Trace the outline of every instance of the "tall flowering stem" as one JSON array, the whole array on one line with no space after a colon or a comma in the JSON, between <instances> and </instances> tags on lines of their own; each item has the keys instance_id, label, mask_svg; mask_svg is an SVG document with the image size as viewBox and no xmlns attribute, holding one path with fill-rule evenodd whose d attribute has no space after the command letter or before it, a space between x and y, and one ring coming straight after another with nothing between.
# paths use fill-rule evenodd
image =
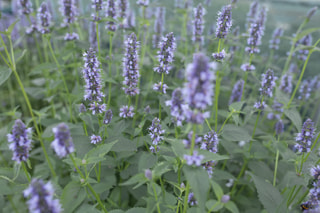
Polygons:
<instances>
[{"instance_id":1,"label":"tall flowering stem","mask_svg":"<svg viewBox=\"0 0 320 213\"><path fill-rule=\"evenodd\" d=\"M106 17L112 20L107 21L106 29L112 32L115 32L116 30L116 24L114 20L117 18L116 9L116 4L115 0L107 0L106 5Z\"/></svg>"},{"instance_id":2,"label":"tall flowering stem","mask_svg":"<svg viewBox=\"0 0 320 213\"><path fill-rule=\"evenodd\" d=\"M63 26L69 26L71 32L71 28L70 25L74 23L77 19L76 17L77 15L76 4L75 0L60 0L60 11L64 17L63 22ZM79 38L78 34L69 32L69 33L66 34L65 39L66 40L68 41L73 40L78 40Z\"/></svg>"},{"instance_id":3,"label":"tall flowering stem","mask_svg":"<svg viewBox=\"0 0 320 213\"><path fill-rule=\"evenodd\" d=\"M204 16L206 12L202 5L203 4L199 4L196 9L195 7L194 9L194 13L193 28L193 32L192 41L198 45L199 48L203 43L204 41L203 36L204 24L204 20L203 16Z\"/></svg>"},{"instance_id":4,"label":"tall flowering stem","mask_svg":"<svg viewBox=\"0 0 320 213\"><path fill-rule=\"evenodd\" d=\"M166 11L164 7L157 7L156 14L156 18L154 26L154 33L155 33L152 38L152 40L153 48L157 48L159 44L161 40L162 35L165 27L165 13Z\"/></svg>"}]
</instances>

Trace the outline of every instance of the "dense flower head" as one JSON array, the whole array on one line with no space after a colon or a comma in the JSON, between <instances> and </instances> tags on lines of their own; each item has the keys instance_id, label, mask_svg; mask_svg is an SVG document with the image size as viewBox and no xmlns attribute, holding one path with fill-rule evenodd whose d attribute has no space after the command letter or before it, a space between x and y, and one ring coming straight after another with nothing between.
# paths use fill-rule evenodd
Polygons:
<instances>
[{"instance_id":1,"label":"dense flower head","mask_svg":"<svg viewBox=\"0 0 320 213\"><path fill-rule=\"evenodd\" d=\"M273 33L272 38L269 42L269 48L272 49L278 50L279 48L280 41L280 37L282 36L284 31L283 30L282 28L276 28Z\"/></svg>"},{"instance_id":2,"label":"dense flower head","mask_svg":"<svg viewBox=\"0 0 320 213\"><path fill-rule=\"evenodd\" d=\"M104 118L103 123L107 125L108 124L111 122L113 115L112 110L110 109L108 109L105 114Z\"/></svg>"},{"instance_id":3,"label":"dense flower head","mask_svg":"<svg viewBox=\"0 0 320 213\"><path fill-rule=\"evenodd\" d=\"M198 203L195 198L194 195L194 194L192 191L190 194L189 192L188 199L188 203L191 207L192 206L198 205Z\"/></svg>"},{"instance_id":4,"label":"dense flower head","mask_svg":"<svg viewBox=\"0 0 320 213\"><path fill-rule=\"evenodd\" d=\"M286 74L282 76L280 85L279 89L280 87L280 90L287 94L290 94L292 90L292 75L290 74Z\"/></svg>"},{"instance_id":5,"label":"dense flower head","mask_svg":"<svg viewBox=\"0 0 320 213\"><path fill-rule=\"evenodd\" d=\"M154 71L161 73L169 74L169 72L171 68L171 63L173 62L174 52L176 48L175 38L172 32L166 35L166 37L163 37L159 45L160 50L157 52L158 54L157 56L159 64L158 66L154 68Z\"/></svg>"},{"instance_id":6,"label":"dense flower head","mask_svg":"<svg viewBox=\"0 0 320 213\"><path fill-rule=\"evenodd\" d=\"M60 10L61 14L64 16L63 22L65 23L62 25L68 25L75 22L76 21L77 11L76 4L75 0L60 0Z\"/></svg>"},{"instance_id":7,"label":"dense flower head","mask_svg":"<svg viewBox=\"0 0 320 213\"><path fill-rule=\"evenodd\" d=\"M232 93L229 100L229 105L235 102L237 102L241 101L242 94L243 90L244 82L243 80L238 80L234 86L232 92Z\"/></svg>"},{"instance_id":8,"label":"dense flower head","mask_svg":"<svg viewBox=\"0 0 320 213\"><path fill-rule=\"evenodd\" d=\"M187 139L183 139L183 141L182 141L186 149L190 149L191 147L192 142L192 138L195 137L195 147L199 148L201 145L203 141L202 137L201 137L197 135L193 136L194 135L193 131L190 131L187 136Z\"/></svg>"},{"instance_id":9,"label":"dense flower head","mask_svg":"<svg viewBox=\"0 0 320 213\"><path fill-rule=\"evenodd\" d=\"M149 4L149 0L137 0L137 2L136 3L141 6L147 7Z\"/></svg>"},{"instance_id":10,"label":"dense flower head","mask_svg":"<svg viewBox=\"0 0 320 213\"><path fill-rule=\"evenodd\" d=\"M156 10L156 17L154 25L154 33L152 41L153 47L153 48L157 48L161 40L161 38L163 34L165 27L165 17L166 11L165 7L157 7ZM160 47L161 49L161 46Z\"/></svg>"},{"instance_id":11,"label":"dense flower head","mask_svg":"<svg viewBox=\"0 0 320 213\"><path fill-rule=\"evenodd\" d=\"M213 87L213 73L210 71L209 58L202 53L195 53L192 64L188 65L186 73L187 77L187 81L183 90L183 95L185 103L191 108L187 111L186 115L189 122L201 124L204 120L204 119L210 115L209 113L202 113L201 111L206 109L208 106L212 105Z\"/></svg>"},{"instance_id":12,"label":"dense flower head","mask_svg":"<svg viewBox=\"0 0 320 213\"><path fill-rule=\"evenodd\" d=\"M310 189L309 193L309 197L310 207L312 207L312 209L319 208L320 200L320 180L315 180L317 181L313 182L312 186L314 186ZM318 210L317 212L319 212Z\"/></svg>"},{"instance_id":13,"label":"dense flower head","mask_svg":"<svg viewBox=\"0 0 320 213\"><path fill-rule=\"evenodd\" d=\"M260 110L264 110L266 107L267 106L265 102L263 101L264 102L259 101L255 103L253 107L256 109Z\"/></svg>"},{"instance_id":14,"label":"dense flower head","mask_svg":"<svg viewBox=\"0 0 320 213\"><path fill-rule=\"evenodd\" d=\"M94 10L94 12L92 14L93 21L98 21L102 18L99 17L99 10L100 12L103 8L103 0L92 0L92 7Z\"/></svg>"},{"instance_id":15,"label":"dense flower head","mask_svg":"<svg viewBox=\"0 0 320 213\"><path fill-rule=\"evenodd\" d=\"M23 161L27 161L27 160L29 156L29 152L31 149L31 145L32 141L31 139L32 133L32 129L30 128L26 128L25 124L19 119L17 119L14 125L12 130L12 134L7 134L7 138L9 143L9 149L13 151L13 155L12 160L17 161L15 162L20 163Z\"/></svg>"},{"instance_id":16,"label":"dense flower head","mask_svg":"<svg viewBox=\"0 0 320 213\"><path fill-rule=\"evenodd\" d=\"M256 18L259 6L258 1L255 1L251 3L250 6L249 12L247 14L247 22L249 22L249 23L253 21Z\"/></svg>"},{"instance_id":17,"label":"dense flower head","mask_svg":"<svg viewBox=\"0 0 320 213\"><path fill-rule=\"evenodd\" d=\"M217 153L218 151L218 147L219 141L217 133L215 131L211 131L204 135L204 140L201 145L200 149L207 150L213 153Z\"/></svg>"},{"instance_id":18,"label":"dense flower head","mask_svg":"<svg viewBox=\"0 0 320 213\"><path fill-rule=\"evenodd\" d=\"M192 40L193 42L197 42L201 44L203 43L204 39L203 39L204 21L203 16L204 16L206 12L202 5L203 4L199 4L196 9L195 7L194 10L193 27L193 33Z\"/></svg>"},{"instance_id":19,"label":"dense flower head","mask_svg":"<svg viewBox=\"0 0 320 213\"><path fill-rule=\"evenodd\" d=\"M217 25L216 30L216 37L220 39L225 39L232 25L232 13L231 8L232 10L232 5L227 5L223 7L222 8L221 12L218 13Z\"/></svg>"},{"instance_id":20,"label":"dense flower head","mask_svg":"<svg viewBox=\"0 0 320 213\"><path fill-rule=\"evenodd\" d=\"M65 37L64 38L65 41L79 40L79 35L77 33L73 32L74 33L66 33Z\"/></svg>"},{"instance_id":21,"label":"dense flower head","mask_svg":"<svg viewBox=\"0 0 320 213\"><path fill-rule=\"evenodd\" d=\"M101 114L106 111L106 104L95 102L94 102L90 104L89 110L91 110L93 115L97 114Z\"/></svg>"},{"instance_id":22,"label":"dense flower head","mask_svg":"<svg viewBox=\"0 0 320 213\"><path fill-rule=\"evenodd\" d=\"M301 132L297 134L296 139L297 145L296 143L295 147L298 151L299 152L310 152L311 150L312 140L313 136L314 138L315 132L314 124L311 119L307 119L303 124Z\"/></svg>"},{"instance_id":23,"label":"dense flower head","mask_svg":"<svg viewBox=\"0 0 320 213\"><path fill-rule=\"evenodd\" d=\"M154 150L157 151L156 148L159 143L163 140L163 136L162 136L165 132L165 130L162 130L162 127L160 123L160 119L158 118L154 118L150 127L148 128L150 137L151 137L152 143L152 147L151 145L150 150Z\"/></svg>"},{"instance_id":24,"label":"dense flower head","mask_svg":"<svg viewBox=\"0 0 320 213\"><path fill-rule=\"evenodd\" d=\"M255 70L255 66L251 64L247 63L241 65L241 69L246 72L247 71L254 71Z\"/></svg>"},{"instance_id":25,"label":"dense flower head","mask_svg":"<svg viewBox=\"0 0 320 213\"><path fill-rule=\"evenodd\" d=\"M267 18L267 13L268 9L267 8L263 6L259 11L259 13L257 19L257 20L260 25L262 29L262 35L264 34L265 26Z\"/></svg>"},{"instance_id":26,"label":"dense flower head","mask_svg":"<svg viewBox=\"0 0 320 213\"><path fill-rule=\"evenodd\" d=\"M166 91L168 87L167 85L161 82L157 83L153 85L153 90L161 93L166 94Z\"/></svg>"},{"instance_id":27,"label":"dense flower head","mask_svg":"<svg viewBox=\"0 0 320 213\"><path fill-rule=\"evenodd\" d=\"M320 180L320 165L318 165L316 166L311 168L310 171L311 174L315 180Z\"/></svg>"},{"instance_id":28,"label":"dense flower head","mask_svg":"<svg viewBox=\"0 0 320 213\"><path fill-rule=\"evenodd\" d=\"M132 118L133 117L135 113L134 112L134 107L132 106L122 106L120 109L120 111L119 116L123 118L130 118L128 117Z\"/></svg>"},{"instance_id":29,"label":"dense flower head","mask_svg":"<svg viewBox=\"0 0 320 213\"><path fill-rule=\"evenodd\" d=\"M224 49L222 51L217 53L213 53L212 55L215 61L221 61L226 57L226 53Z\"/></svg>"},{"instance_id":30,"label":"dense flower head","mask_svg":"<svg viewBox=\"0 0 320 213\"><path fill-rule=\"evenodd\" d=\"M121 19L125 19L127 16L127 14L129 6L129 1L127 0L118 0L118 17L123 18Z\"/></svg>"},{"instance_id":31,"label":"dense flower head","mask_svg":"<svg viewBox=\"0 0 320 213\"><path fill-rule=\"evenodd\" d=\"M319 8L317 6L312 8L308 11L307 16L307 18L310 20L317 10Z\"/></svg>"},{"instance_id":32,"label":"dense flower head","mask_svg":"<svg viewBox=\"0 0 320 213\"><path fill-rule=\"evenodd\" d=\"M283 133L284 129L284 124L282 120L280 118L280 121L279 119L275 125L275 132L277 135L281 135L279 134Z\"/></svg>"},{"instance_id":33,"label":"dense flower head","mask_svg":"<svg viewBox=\"0 0 320 213\"><path fill-rule=\"evenodd\" d=\"M52 129L52 130L54 134L54 140L51 144L51 146L54 150L58 156L58 157L62 158L71 153L74 152L74 147L70 133L69 127L64 123L60 123L60 124Z\"/></svg>"},{"instance_id":34,"label":"dense flower head","mask_svg":"<svg viewBox=\"0 0 320 213\"><path fill-rule=\"evenodd\" d=\"M312 87L310 86L312 86L310 81L308 80L303 80L299 90L300 95L299 95L298 99L300 100L304 100L304 101L309 99L311 95Z\"/></svg>"},{"instance_id":35,"label":"dense flower head","mask_svg":"<svg viewBox=\"0 0 320 213\"><path fill-rule=\"evenodd\" d=\"M123 83L124 85L123 89L127 95L133 96L140 93L139 92L138 84L139 76L138 59L139 43L137 40L136 36L133 32L125 42L125 51L123 61L123 75L124 79Z\"/></svg>"},{"instance_id":36,"label":"dense flower head","mask_svg":"<svg viewBox=\"0 0 320 213\"><path fill-rule=\"evenodd\" d=\"M54 189L51 183L51 182L44 183L43 180L39 179L33 179L30 184L28 188L23 191L24 197L29 198L27 202L29 210L29 212L40 213L58 213L62 212L62 209L58 199L54 199Z\"/></svg>"},{"instance_id":37,"label":"dense flower head","mask_svg":"<svg viewBox=\"0 0 320 213\"><path fill-rule=\"evenodd\" d=\"M115 0L107 0L106 5L106 16L108 19L112 19L113 20L108 20L106 24L106 29L113 32L116 31L117 25L116 27L116 22L114 21L117 17L116 10L116 4Z\"/></svg>"},{"instance_id":38,"label":"dense flower head","mask_svg":"<svg viewBox=\"0 0 320 213\"><path fill-rule=\"evenodd\" d=\"M186 164L192 166L190 165L201 166L201 162L204 158L204 156L202 155L198 155L198 152L197 151L193 151L193 154L191 155L184 155L184 160L186 160Z\"/></svg>"},{"instance_id":39,"label":"dense flower head","mask_svg":"<svg viewBox=\"0 0 320 213\"><path fill-rule=\"evenodd\" d=\"M31 24L28 28L27 26L25 33L29 35L38 31L39 31L38 26L36 22L36 18L35 20L32 16L31 18L30 16Z\"/></svg>"},{"instance_id":40,"label":"dense flower head","mask_svg":"<svg viewBox=\"0 0 320 213\"><path fill-rule=\"evenodd\" d=\"M249 36L247 40L247 45L248 45L245 49L245 51L251 54L255 53L259 53L260 51L261 50L257 47L261 45L261 39L263 35L263 29L260 23L259 24L259 20L255 20L250 26L249 32Z\"/></svg>"},{"instance_id":41,"label":"dense flower head","mask_svg":"<svg viewBox=\"0 0 320 213\"><path fill-rule=\"evenodd\" d=\"M101 142L102 140L102 139L99 135L95 135L93 134L90 138L92 144L96 144Z\"/></svg>"},{"instance_id":42,"label":"dense flower head","mask_svg":"<svg viewBox=\"0 0 320 213\"><path fill-rule=\"evenodd\" d=\"M29 14L32 12L32 4L30 0L19 0L18 2L20 7L20 11L18 11L22 14L28 15Z\"/></svg>"},{"instance_id":43,"label":"dense flower head","mask_svg":"<svg viewBox=\"0 0 320 213\"><path fill-rule=\"evenodd\" d=\"M275 80L278 78L274 76L274 74L273 70L269 69L268 69L265 74L262 74L261 88L259 90L263 96L272 97L273 95L273 87L276 85Z\"/></svg>"},{"instance_id":44,"label":"dense flower head","mask_svg":"<svg viewBox=\"0 0 320 213\"><path fill-rule=\"evenodd\" d=\"M297 42L295 45L296 47L301 46L301 47L306 46L311 46L312 44L312 38L311 34L309 34L303 37L299 40ZM305 61L307 58L308 53L309 55L309 50L307 49L300 49L296 52L298 53L294 53L293 56L295 56L300 60Z\"/></svg>"},{"instance_id":45,"label":"dense flower head","mask_svg":"<svg viewBox=\"0 0 320 213\"><path fill-rule=\"evenodd\" d=\"M177 126L182 126L182 123L185 119L185 112L188 107L184 102L182 94L182 90L179 88L178 88L174 90L172 94L172 99L167 101L166 100L166 105L169 106L170 106L171 114L174 118L174 122L175 122Z\"/></svg>"},{"instance_id":46,"label":"dense flower head","mask_svg":"<svg viewBox=\"0 0 320 213\"><path fill-rule=\"evenodd\" d=\"M41 32L39 33L45 34L50 33L50 29L49 28L51 19L51 15L48 9L48 5L44 2L43 2L38 10L37 16L39 25L38 30Z\"/></svg>"}]
</instances>

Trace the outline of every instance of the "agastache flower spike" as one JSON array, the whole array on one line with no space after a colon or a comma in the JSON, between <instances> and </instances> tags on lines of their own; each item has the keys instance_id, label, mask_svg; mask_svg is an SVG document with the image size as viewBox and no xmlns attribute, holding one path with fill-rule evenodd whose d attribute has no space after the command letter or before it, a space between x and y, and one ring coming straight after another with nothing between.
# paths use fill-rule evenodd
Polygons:
<instances>
[{"instance_id":1,"label":"agastache flower spike","mask_svg":"<svg viewBox=\"0 0 320 213\"><path fill-rule=\"evenodd\" d=\"M276 28L273 33L272 38L269 42L269 48L271 49L278 50L279 48L280 40L279 36L280 38L283 34L283 29L279 28Z\"/></svg>"},{"instance_id":2,"label":"agastache flower spike","mask_svg":"<svg viewBox=\"0 0 320 213\"><path fill-rule=\"evenodd\" d=\"M110 19L114 19L113 20L108 20L107 22L106 29L108 29L108 30L113 32L116 31L116 25L115 21L112 21L115 20L117 18L116 13L116 5L115 0L107 0L106 5L106 17Z\"/></svg>"},{"instance_id":3,"label":"agastache flower spike","mask_svg":"<svg viewBox=\"0 0 320 213\"><path fill-rule=\"evenodd\" d=\"M33 179L30 184L28 188L23 191L24 197L28 197L30 198L27 202L29 210L29 212L38 213L58 213L62 212L62 209L58 199L54 199L54 189L51 183L51 182L46 183L46 184L40 179Z\"/></svg>"},{"instance_id":4,"label":"agastache flower spike","mask_svg":"<svg viewBox=\"0 0 320 213\"><path fill-rule=\"evenodd\" d=\"M163 140L163 136L162 136L165 132L165 130L162 130L162 127L160 123L160 119L156 118L154 118L152 122L152 125L148 128L150 137L151 137L152 143L153 144L150 148L151 151L157 151L157 145Z\"/></svg>"},{"instance_id":5,"label":"agastache flower spike","mask_svg":"<svg viewBox=\"0 0 320 213\"><path fill-rule=\"evenodd\" d=\"M307 18L310 20L317 10L319 8L317 6L312 8L308 11L307 16Z\"/></svg>"},{"instance_id":6,"label":"agastache flower spike","mask_svg":"<svg viewBox=\"0 0 320 213\"><path fill-rule=\"evenodd\" d=\"M292 75L288 74L286 74L282 76L280 86L280 90L287 94L290 94L292 90Z\"/></svg>"},{"instance_id":7,"label":"agastache flower spike","mask_svg":"<svg viewBox=\"0 0 320 213\"><path fill-rule=\"evenodd\" d=\"M231 5L227 5L222 8L221 12L218 13L217 25L216 32L216 37L220 39L225 39L232 25L232 10L231 12L232 7Z\"/></svg>"},{"instance_id":8,"label":"agastache flower spike","mask_svg":"<svg viewBox=\"0 0 320 213\"><path fill-rule=\"evenodd\" d=\"M308 80L304 80L301 85L299 90L300 94L298 98L299 100L303 100L305 101L309 99L311 94L310 94L312 90L311 86L312 86L310 81Z\"/></svg>"},{"instance_id":9,"label":"agastache flower spike","mask_svg":"<svg viewBox=\"0 0 320 213\"><path fill-rule=\"evenodd\" d=\"M249 71L247 72L254 71L255 70L255 66L251 64L247 63L241 65L241 69L246 72Z\"/></svg>"},{"instance_id":10,"label":"agastache flower spike","mask_svg":"<svg viewBox=\"0 0 320 213\"><path fill-rule=\"evenodd\" d=\"M32 12L32 2L31 4L30 0L20 0L18 1L20 5L19 6L21 7L20 12L22 14L28 15L29 14Z\"/></svg>"},{"instance_id":11,"label":"agastache flower spike","mask_svg":"<svg viewBox=\"0 0 320 213\"><path fill-rule=\"evenodd\" d=\"M163 37L163 38L159 45L160 49L158 52L158 56L159 65L153 69L155 72L169 74L169 72L171 68L171 63L173 62L174 52L176 48L175 38L172 32Z\"/></svg>"},{"instance_id":12,"label":"agastache flower spike","mask_svg":"<svg viewBox=\"0 0 320 213\"><path fill-rule=\"evenodd\" d=\"M185 103L184 105L183 97L182 96L182 92L180 88L178 88L174 90L172 94L172 99L168 101L166 101L166 105L169 106L170 106L171 114L174 118L174 120L177 125L177 126L181 126L183 121L185 120L185 112L188 107Z\"/></svg>"},{"instance_id":13,"label":"agastache flower spike","mask_svg":"<svg viewBox=\"0 0 320 213\"><path fill-rule=\"evenodd\" d=\"M160 49L162 44L159 44L163 33L165 24L165 14L166 12L165 7L157 7L156 10L156 18L154 26L154 30L155 34L153 36L152 40L153 48L157 48L158 46L159 45Z\"/></svg>"},{"instance_id":14,"label":"agastache flower spike","mask_svg":"<svg viewBox=\"0 0 320 213\"><path fill-rule=\"evenodd\" d=\"M64 17L63 22L63 26L67 26L75 22L77 18L76 17L77 14L76 7L75 3L76 4L75 0L60 0L60 11Z\"/></svg>"},{"instance_id":15,"label":"agastache flower spike","mask_svg":"<svg viewBox=\"0 0 320 213\"><path fill-rule=\"evenodd\" d=\"M129 1L127 0L118 0L118 8L119 14L118 16L123 19L125 19L127 17L127 13L129 6Z\"/></svg>"},{"instance_id":16,"label":"agastache flower spike","mask_svg":"<svg viewBox=\"0 0 320 213\"><path fill-rule=\"evenodd\" d=\"M12 160L17 161L15 162L20 163L23 161L27 161L27 160L29 156L29 152L31 149L31 145L32 129L30 128L26 128L25 124L19 119L17 119L14 125L12 130L12 134L7 134L7 138L9 143L9 149L13 151L13 155Z\"/></svg>"},{"instance_id":17,"label":"agastache flower spike","mask_svg":"<svg viewBox=\"0 0 320 213\"><path fill-rule=\"evenodd\" d=\"M312 44L312 38L311 34L309 34L305 36L298 41L295 46L297 47L298 45L311 46ZM307 58L308 53L309 55L309 50L307 49L300 49L300 51L299 49L296 57L300 60L301 60L305 61Z\"/></svg>"},{"instance_id":18,"label":"agastache flower spike","mask_svg":"<svg viewBox=\"0 0 320 213\"><path fill-rule=\"evenodd\" d=\"M275 80L278 78L274 76L274 74L273 70L269 69L268 69L265 74L262 74L261 88L259 90L263 96L272 97L273 94L272 93L273 87L276 85Z\"/></svg>"},{"instance_id":19,"label":"agastache flower spike","mask_svg":"<svg viewBox=\"0 0 320 213\"><path fill-rule=\"evenodd\" d=\"M249 36L247 40L247 45L250 45L245 48L245 51L251 54L255 53L259 53L260 51L258 47L259 46L261 45L261 39L263 34L263 30L261 24L260 26L259 20L257 20L251 24L250 27L249 32Z\"/></svg>"},{"instance_id":20,"label":"agastache flower spike","mask_svg":"<svg viewBox=\"0 0 320 213\"><path fill-rule=\"evenodd\" d=\"M298 151L299 152L310 152L311 150L312 140L315 134L315 131L314 124L311 119L307 119L303 124L301 132L297 134L296 139L297 145L296 143L295 147Z\"/></svg>"},{"instance_id":21,"label":"agastache flower spike","mask_svg":"<svg viewBox=\"0 0 320 213\"><path fill-rule=\"evenodd\" d=\"M62 123L52 129L54 134L55 140L51 143L51 147L53 148L56 153L60 158L65 157L69 154L73 152L74 152L74 147L70 133L69 127L64 123Z\"/></svg>"},{"instance_id":22,"label":"agastache flower spike","mask_svg":"<svg viewBox=\"0 0 320 213\"><path fill-rule=\"evenodd\" d=\"M315 166L317 167L312 167L310 170L311 175L312 175L315 180L320 180L320 165Z\"/></svg>"},{"instance_id":23,"label":"agastache flower spike","mask_svg":"<svg viewBox=\"0 0 320 213\"><path fill-rule=\"evenodd\" d=\"M230 95L229 105L235 102L237 102L241 101L242 94L244 83L244 81L242 80L238 80L240 81L237 81L233 88L232 93L231 97Z\"/></svg>"},{"instance_id":24,"label":"agastache flower spike","mask_svg":"<svg viewBox=\"0 0 320 213\"><path fill-rule=\"evenodd\" d=\"M112 110L110 109L106 111L104 118L103 123L107 125L108 124L111 122L113 115Z\"/></svg>"},{"instance_id":25,"label":"agastache flower spike","mask_svg":"<svg viewBox=\"0 0 320 213\"><path fill-rule=\"evenodd\" d=\"M209 152L216 153L218 152L218 147L219 141L217 133L215 131L211 131L204 135L204 140L201 145L200 149L204 150L208 150ZM211 177L213 173L213 169L214 161L208 161L210 162L206 162L203 166L207 171L209 176Z\"/></svg>"},{"instance_id":26,"label":"agastache flower spike","mask_svg":"<svg viewBox=\"0 0 320 213\"><path fill-rule=\"evenodd\" d=\"M205 158L204 157L203 155L198 155L198 152L197 151L193 151L193 154L191 155L184 155L184 160L186 160L186 164L191 166L192 165L199 166L201 165L201 161Z\"/></svg>"},{"instance_id":27,"label":"agastache flower spike","mask_svg":"<svg viewBox=\"0 0 320 213\"><path fill-rule=\"evenodd\" d=\"M124 85L123 89L127 95L132 96L139 94L138 82L139 78L138 57L139 46L139 42L137 40L136 36L133 32L125 42L126 48L123 60L123 75L124 79L123 83Z\"/></svg>"},{"instance_id":28,"label":"agastache flower spike","mask_svg":"<svg viewBox=\"0 0 320 213\"><path fill-rule=\"evenodd\" d=\"M191 110L187 110L186 115L188 121L193 123L202 124L205 118L206 118L211 114L208 112L201 112L211 105L212 105L213 87L213 74L210 70L209 65L209 58L202 53L198 53L194 54L193 63L188 65L186 73L187 73L187 81L183 90L183 94L185 103L189 105L190 109Z\"/></svg>"},{"instance_id":29,"label":"agastache flower spike","mask_svg":"<svg viewBox=\"0 0 320 213\"><path fill-rule=\"evenodd\" d=\"M99 17L99 12L102 10L103 6L103 0L92 0L92 7L94 10L94 12L92 14L93 21L98 21L102 18Z\"/></svg>"},{"instance_id":30,"label":"agastache flower spike","mask_svg":"<svg viewBox=\"0 0 320 213\"><path fill-rule=\"evenodd\" d=\"M193 28L193 32L192 41L195 42L202 44L204 40L203 38L204 22L203 16L204 16L206 12L202 5L203 4L199 4L196 9L195 7L194 9L194 13Z\"/></svg>"},{"instance_id":31,"label":"agastache flower spike","mask_svg":"<svg viewBox=\"0 0 320 213\"><path fill-rule=\"evenodd\" d=\"M134 28L136 26L135 19L135 14L133 10L129 10L128 14L124 22L124 28L129 29Z\"/></svg>"},{"instance_id":32,"label":"agastache flower spike","mask_svg":"<svg viewBox=\"0 0 320 213\"><path fill-rule=\"evenodd\" d=\"M38 10L37 16L38 20L39 25L40 23L39 30L41 34L45 34L50 33L50 29L49 28L51 19L51 15L48 9L47 3L43 2Z\"/></svg>"},{"instance_id":33,"label":"agastache flower spike","mask_svg":"<svg viewBox=\"0 0 320 213\"><path fill-rule=\"evenodd\" d=\"M135 113L134 112L134 108L131 106L122 106L120 109L120 111L119 116L123 118L133 117Z\"/></svg>"},{"instance_id":34,"label":"agastache flower spike","mask_svg":"<svg viewBox=\"0 0 320 213\"><path fill-rule=\"evenodd\" d=\"M166 94L166 91L168 87L166 84L160 82L158 83L153 85L153 90L161 93Z\"/></svg>"},{"instance_id":35,"label":"agastache flower spike","mask_svg":"<svg viewBox=\"0 0 320 213\"><path fill-rule=\"evenodd\" d=\"M216 62L217 61L221 61L226 57L226 53L224 49L220 52L218 53L213 53L212 55Z\"/></svg>"},{"instance_id":36,"label":"agastache flower spike","mask_svg":"<svg viewBox=\"0 0 320 213\"><path fill-rule=\"evenodd\" d=\"M259 5L257 1L255 1L251 3L249 11L247 14L247 20L246 27L249 28L250 28L250 24L254 21L257 15Z\"/></svg>"},{"instance_id":37,"label":"agastache flower spike","mask_svg":"<svg viewBox=\"0 0 320 213\"><path fill-rule=\"evenodd\" d=\"M284 124L282 120L280 119L275 125L275 131L277 135L280 135L284 130Z\"/></svg>"},{"instance_id":38,"label":"agastache flower spike","mask_svg":"<svg viewBox=\"0 0 320 213\"><path fill-rule=\"evenodd\" d=\"M101 142L102 140L102 139L98 134L98 136L93 134L90 138L92 144L96 144Z\"/></svg>"}]
</instances>

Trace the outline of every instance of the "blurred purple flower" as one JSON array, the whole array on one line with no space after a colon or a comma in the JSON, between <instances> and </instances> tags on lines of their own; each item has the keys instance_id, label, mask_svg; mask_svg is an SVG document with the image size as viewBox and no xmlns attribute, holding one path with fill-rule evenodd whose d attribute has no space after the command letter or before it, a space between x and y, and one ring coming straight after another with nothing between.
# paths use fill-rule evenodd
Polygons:
<instances>
[{"instance_id":1,"label":"blurred purple flower","mask_svg":"<svg viewBox=\"0 0 320 213\"><path fill-rule=\"evenodd\" d=\"M315 134L315 131L314 124L311 119L307 119L303 124L301 132L297 134L296 139L297 144L294 146L298 151L299 152L310 152L311 150L312 140Z\"/></svg>"},{"instance_id":2,"label":"blurred purple flower","mask_svg":"<svg viewBox=\"0 0 320 213\"><path fill-rule=\"evenodd\" d=\"M242 94L243 90L244 82L243 80L238 80L234 86L232 92L232 93L229 100L229 105L235 102L237 102L241 101Z\"/></svg>"},{"instance_id":3,"label":"blurred purple flower","mask_svg":"<svg viewBox=\"0 0 320 213\"><path fill-rule=\"evenodd\" d=\"M216 29L216 37L220 39L225 39L232 25L232 5L230 5L230 4L223 7L222 8L221 12L218 12L217 26Z\"/></svg>"},{"instance_id":4,"label":"blurred purple flower","mask_svg":"<svg viewBox=\"0 0 320 213\"><path fill-rule=\"evenodd\" d=\"M74 152L74 147L70 133L69 127L64 123L62 123L52 129L54 134L54 140L51 144L51 146L60 158L65 157L69 154L73 152Z\"/></svg>"},{"instance_id":5,"label":"blurred purple flower","mask_svg":"<svg viewBox=\"0 0 320 213\"><path fill-rule=\"evenodd\" d=\"M131 117L131 118L133 117L135 113L134 112L134 107L132 106L128 107L130 106L122 106L120 109L120 111L119 116L123 118L127 118Z\"/></svg>"},{"instance_id":6,"label":"blurred purple flower","mask_svg":"<svg viewBox=\"0 0 320 213\"><path fill-rule=\"evenodd\" d=\"M160 41L159 46L160 50L156 53L158 53L158 56L157 56L159 64L158 66L154 68L154 71L161 73L169 74L169 72L171 68L171 63L173 62L174 52L176 48L175 38L172 32L166 35L166 37L163 37L161 43Z\"/></svg>"}]
</instances>

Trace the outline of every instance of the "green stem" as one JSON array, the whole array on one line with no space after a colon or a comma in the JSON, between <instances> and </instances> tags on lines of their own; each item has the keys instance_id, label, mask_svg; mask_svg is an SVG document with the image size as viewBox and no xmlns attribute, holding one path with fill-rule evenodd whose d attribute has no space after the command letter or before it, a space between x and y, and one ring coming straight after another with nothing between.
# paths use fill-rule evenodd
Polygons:
<instances>
[{"instance_id":1,"label":"green stem","mask_svg":"<svg viewBox=\"0 0 320 213\"><path fill-rule=\"evenodd\" d=\"M157 209L158 213L161 213L160 207L159 206L157 194L156 189L153 182L151 184L153 188L155 198L156 202Z\"/></svg>"},{"instance_id":2,"label":"green stem","mask_svg":"<svg viewBox=\"0 0 320 213\"><path fill-rule=\"evenodd\" d=\"M215 97L215 130L217 133L218 123L218 102L220 86L220 80L219 71L217 71L216 74L216 82Z\"/></svg>"},{"instance_id":3,"label":"green stem","mask_svg":"<svg viewBox=\"0 0 320 213\"><path fill-rule=\"evenodd\" d=\"M225 125L231 117L234 112L235 111L231 111L231 112L226 119L220 129L218 133L219 135L223 129Z\"/></svg>"},{"instance_id":4,"label":"green stem","mask_svg":"<svg viewBox=\"0 0 320 213\"><path fill-rule=\"evenodd\" d=\"M25 165L25 162L23 162L21 163L24 171L28 181L29 183L31 180L30 174L29 174Z\"/></svg>"},{"instance_id":5,"label":"green stem","mask_svg":"<svg viewBox=\"0 0 320 213\"><path fill-rule=\"evenodd\" d=\"M184 199L184 208L183 213L187 213L188 205L188 198L190 187L189 183L187 183L185 196Z\"/></svg>"},{"instance_id":6,"label":"green stem","mask_svg":"<svg viewBox=\"0 0 320 213\"><path fill-rule=\"evenodd\" d=\"M277 148L276 157L275 164L274 175L273 182L273 186L275 186L276 182L277 171L278 165L279 151Z\"/></svg>"},{"instance_id":7,"label":"green stem","mask_svg":"<svg viewBox=\"0 0 320 213\"><path fill-rule=\"evenodd\" d=\"M112 77L112 72L111 67L112 69L111 65L112 59L112 47L113 37L113 33L111 33L109 37L109 59L108 63L109 71L109 78L111 79ZM108 99L107 108L111 107L110 106L111 100L111 81L109 83Z\"/></svg>"},{"instance_id":8,"label":"green stem","mask_svg":"<svg viewBox=\"0 0 320 213\"><path fill-rule=\"evenodd\" d=\"M160 96L162 93L163 84L164 78L164 73L162 73L161 81L160 92ZM161 102L159 98L159 118L161 121Z\"/></svg>"}]
</instances>

